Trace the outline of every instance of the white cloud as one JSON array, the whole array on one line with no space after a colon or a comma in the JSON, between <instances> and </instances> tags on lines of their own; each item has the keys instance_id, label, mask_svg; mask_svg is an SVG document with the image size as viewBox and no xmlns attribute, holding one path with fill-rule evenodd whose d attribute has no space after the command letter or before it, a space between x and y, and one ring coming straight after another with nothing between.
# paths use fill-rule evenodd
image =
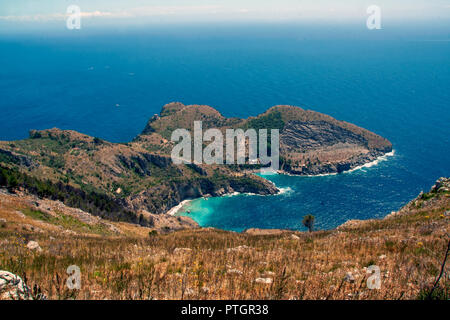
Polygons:
<instances>
[{"instance_id":1,"label":"white cloud","mask_svg":"<svg viewBox=\"0 0 450 320\"><path fill-rule=\"evenodd\" d=\"M65 20L70 14L54 13L52 14L39 14L35 15L5 16L0 16L0 20L12 21L31 22L39 22L54 21ZM125 17L124 13L117 14L119 13L105 12L96 11L92 12L81 12L81 18L107 17Z\"/></svg>"},{"instance_id":2,"label":"white cloud","mask_svg":"<svg viewBox=\"0 0 450 320\"><path fill-rule=\"evenodd\" d=\"M201 15L216 14L220 12L224 12L223 7L219 6L147 6L143 7L138 7L123 11L113 12L104 12L100 11L86 12L81 12L81 18L100 18L104 17L109 18L127 18L140 17L163 16L186 15L184 16L195 15ZM0 20L12 21L35 22L41 22L61 20L65 20L70 14L56 13L50 14L20 15L0 16Z\"/></svg>"},{"instance_id":3,"label":"white cloud","mask_svg":"<svg viewBox=\"0 0 450 320\"><path fill-rule=\"evenodd\" d=\"M352 0L339 2L324 0L317 0L313 2L308 0L280 0L276 5L272 2L262 1L250 3L243 1L240 5L237 1L229 2L216 0L215 5L175 5L169 6L160 5L133 7L117 11L106 9L95 11L94 10L82 12L81 16L86 19L105 18L124 18L144 18L158 17L158 21L163 19L180 21L191 20L199 21L211 19L240 20L294 20L301 21L336 20L365 19L367 15L366 10L368 1ZM420 4L405 6L395 5L390 2L382 5L383 16L390 18L396 17L417 19L422 16L434 16L430 13L434 6ZM29 15L18 15L0 16L0 20L15 21L39 21L43 22L57 20L65 20L68 16L65 12L57 13ZM450 5L442 4L438 16L445 16L448 11L441 8L450 8ZM386 0L378 0L383 2Z\"/></svg>"}]
</instances>

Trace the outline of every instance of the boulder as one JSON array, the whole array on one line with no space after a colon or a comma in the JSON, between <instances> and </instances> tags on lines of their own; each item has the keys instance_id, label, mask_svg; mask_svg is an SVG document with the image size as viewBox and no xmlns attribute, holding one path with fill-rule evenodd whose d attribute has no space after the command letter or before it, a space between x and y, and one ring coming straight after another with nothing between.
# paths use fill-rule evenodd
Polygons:
<instances>
[{"instance_id":1,"label":"boulder","mask_svg":"<svg viewBox=\"0 0 450 320\"><path fill-rule=\"evenodd\" d=\"M42 250L42 249L39 244L38 242L34 241L29 241L27 245L27 248L33 251L41 252Z\"/></svg>"},{"instance_id":2,"label":"boulder","mask_svg":"<svg viewBox=\"0 0 450 320\"><path fill-rule=\"evenodd\" d=\"M32 300L31 292L30 288L26 285L20 277L7 271L0 271L0 300Z\"/></svg>"},{"instance_id":3,"label":"boulder","mask_svg":"<svg viewBox=\"0 0 450 320\"><path fill-rule=\"evenodd\" d=\"M345 275L344 280L346 282L353 283L355 282L355 278L351 272L349 272Z\"/></svg>"},{"instance_id":4,"label":"boulder","mask_svg":"<svg viewBox=\"0 0 450 320\"><path fill-rule=\"evenodd\" d=\"M257 283L267 284L271 284L273 281L273 279L271 278L256 278L255 281Z\"/></svg>"}]
</instances>

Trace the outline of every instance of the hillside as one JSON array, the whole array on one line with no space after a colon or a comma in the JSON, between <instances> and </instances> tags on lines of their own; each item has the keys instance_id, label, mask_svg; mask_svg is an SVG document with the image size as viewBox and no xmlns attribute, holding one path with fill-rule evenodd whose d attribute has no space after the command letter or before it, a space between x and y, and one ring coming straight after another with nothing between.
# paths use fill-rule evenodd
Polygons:
<instances>
[{"instance_id":1,"label":"hillside","mask_svg":"<svg viewBox=\"0 0 450 320\"><path fill-rule=\"evenodd\" d=\"M258 116L246 119L226 118L210 106L186 106L180 103L172 103L163 107L161 113L152 117L141 134L130 143L113 143L70 130L51 129L39 131L30 130L30 138L18 141L0 141L0 185L11 190L23 190L43 198L60 201L69 206L79 208L97 216L114 221L124 221L152 227L155 220L162 220L160 216L184 200L206 196L218 196L235 192L269 195L280 191L271 183L251 173L261 165L201 165L193 164L173 165L170 156L174 143L170 141L172 131L178 128L192 129L194 121L202 120L204 129L217 128L223 131L229 128L280 129L280 151L281 171L296 174L315 174L345 171L370 161L392 150L392 144L382 137L356 126L319 113L290 106L277 106ZM179 218L163 215L168 224L180 228L196 226L190 218ZM184 223L177 223L178 219L182 219Z\"/></svg>"},{"instance_id":2,"label":"hillside","mask_svg":"<svg viewBox=\"0 0 450 320\"><path fill-rule=\"evenodd\" d=\"M380 220L350 221L334 230L307 233L278 230L250 230L241 234L211 229L190 229L167 234L155 232L153 228L143 227L128 223L105 221L80 210L67 207L58 201L44 200L22 193L11 194L6 190L0 191L0 269L20 276L30 289L28 294L21 294L19 298L77 299L352 299L427 299L440 273L449 243L450 195L450 179L440 178L429 192L423 193L400 210ZM81 270L81 290L69 290L65 285L68 276L66 270L69 265L78 265ZM450 286L448 279L448 263L442 277L431 294L434 299L448 299ZM367 288L368 268L373 265L380 267L381 289ZM0 298L18 297L13 289L0 283Z\"/></svg>"}]
</instances>

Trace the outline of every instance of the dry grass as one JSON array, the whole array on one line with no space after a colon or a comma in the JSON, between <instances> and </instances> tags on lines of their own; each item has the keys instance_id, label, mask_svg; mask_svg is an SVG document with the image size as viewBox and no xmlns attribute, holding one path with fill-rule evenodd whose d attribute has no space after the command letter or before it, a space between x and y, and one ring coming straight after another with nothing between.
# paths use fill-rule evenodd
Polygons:
<instances>
[{"instance_id":1,"label":"dry grass","mask_svg":"<svg viewBox=\"0 0 450 320\"><path fill-rule=\"evenodd\" d=\"M2 198L0 216L8 221L0 226L0 269L15 273L25 278L28 285L43 293L50 299L417 299L422 289L431 286L439 273L449 238L449 217L443 214L450 206L450 199L445 196L433 200L433 205L409 209L406 213L386 219L363 222L336 230L308 233L294 233L300 238L294 239L292 231L269 235L242 234L208 229L180 231L165 235L148 235L149 230L122 223L115 225L125 232L118 236L89 234L67 235L53 228L40 226L43 232L35 232L21 229L21 223L39 223L30 216L14 220L13 205ZM82 281L82 290L69 290L65 284L67 277L66 270L71 264L81 267ZM371 265L380 266L382 283L379 290L368 290L366 268ZM25 248L28 240L38 241L44 251L37 253ZM440 283L448 298L449 283L447 266L446 273ZM352 272L355 281L351 283L342 280L348 272ZM258 283L256 278L271 278L273 283Z\"/></svg>"}]
</instances>

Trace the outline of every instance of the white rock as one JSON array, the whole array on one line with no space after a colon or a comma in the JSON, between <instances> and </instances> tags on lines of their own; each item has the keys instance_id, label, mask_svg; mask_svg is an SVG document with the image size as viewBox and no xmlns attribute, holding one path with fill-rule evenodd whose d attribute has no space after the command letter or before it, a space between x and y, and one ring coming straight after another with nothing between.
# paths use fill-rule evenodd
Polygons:
<instances>
[{"instance_id":1,"label":"white rock","mask_svg":"<svg viewBox=\"0 0 450 320\"><path fill-rule=\"evenodd\" d=\"M32 300L31 293L30 295L31 290L23 281L20 277L9 272L5 271L0 271L0 300Z\"/></svg>"},{"instance_id":2,"label":"white rock","mask_svg":"<svg viewBox=\"0 0 450 320\"><path fill-rule=\"evenodd\" d=\"M355 281L355 279L352 273L350 272L349 272L345 275L344 280L345 281L350 283L354 283Z\"/></svg>"},{"instance_id":3,"label":"white rock","mask_svg":"<svg viewBox=\"0 0 450 320\"><path fill-rule=\"evenodd\" d=\"M68 235L72 235L74 236L78 234L76 232L72 230L66 229L65 231L64 229L64 234Z\"/></svg>"},{"instance_id":4,"label":"white rock","mask_svg":"<svg viewBox=\"0 0 450 320\"><path fill-rule=\"evenodd\" d=\"M25 214L24 214L20 211L15 211L15 214L21 218L25 218Z\"/></svg>"},{"instance_id":5,"label":"white rock","mask_svg":"<svg viewBox=\"0 0 450 320\"><path fill-rule=\"evenodd\" d=\"M271 284L273 281L273 279L271 278L256 278L255 281L257 283L267 284Z\"/></svg>"},{"instance_id":6,"label":"white rock","mask_svg":"<svg viewBox=\"0 0 450 320\"><path fill-rule=\"evenodd\" d=\"M204 286L200 289L205 293L209 293L210 292L210 288L205 286Z\"/></svg>"},{"instance_id":7,"label":"white rock","mask_svg":"<svg viewBox=\"0 0 450 320\"><path fill-rule=\"evenodd\" d=\"M228 247L227 252L236 251L242 251L250 249L251 248L245 245L243 245L233 248L229 248Z\"/></svg>"},{"instance_id":8,"label":"white rock","mask_svg":"<svg viewBox=\"0 0 450 320\"><path fill-rule=\"evenodd\" d=\"M41 252L42 250L42 249L38 243L39 242L33 241L29 241L27 245L27 248L34 251Z\"/></svg>"},{"instance_id":9,"label":"white rock","mask_svg":"<svg viewBox=\"0 0 450 320\"><path fill-rule=\"evenodd\" d=\"M292 240L298 240L301 238L297 236L298 235L292 234L291 237Z\"/></svg>"},{"instance_id":10,"label":"white rock","mask_svg":"<svg viewBox=\"0 0 450 320\"><path fill-rule=\"evenodd\" d=\"M231 274L235 274L242 275L243 273L243 272L237 269L230 269L226 271L228 272L227 273Z\"/></svg>"}]
</instances>

